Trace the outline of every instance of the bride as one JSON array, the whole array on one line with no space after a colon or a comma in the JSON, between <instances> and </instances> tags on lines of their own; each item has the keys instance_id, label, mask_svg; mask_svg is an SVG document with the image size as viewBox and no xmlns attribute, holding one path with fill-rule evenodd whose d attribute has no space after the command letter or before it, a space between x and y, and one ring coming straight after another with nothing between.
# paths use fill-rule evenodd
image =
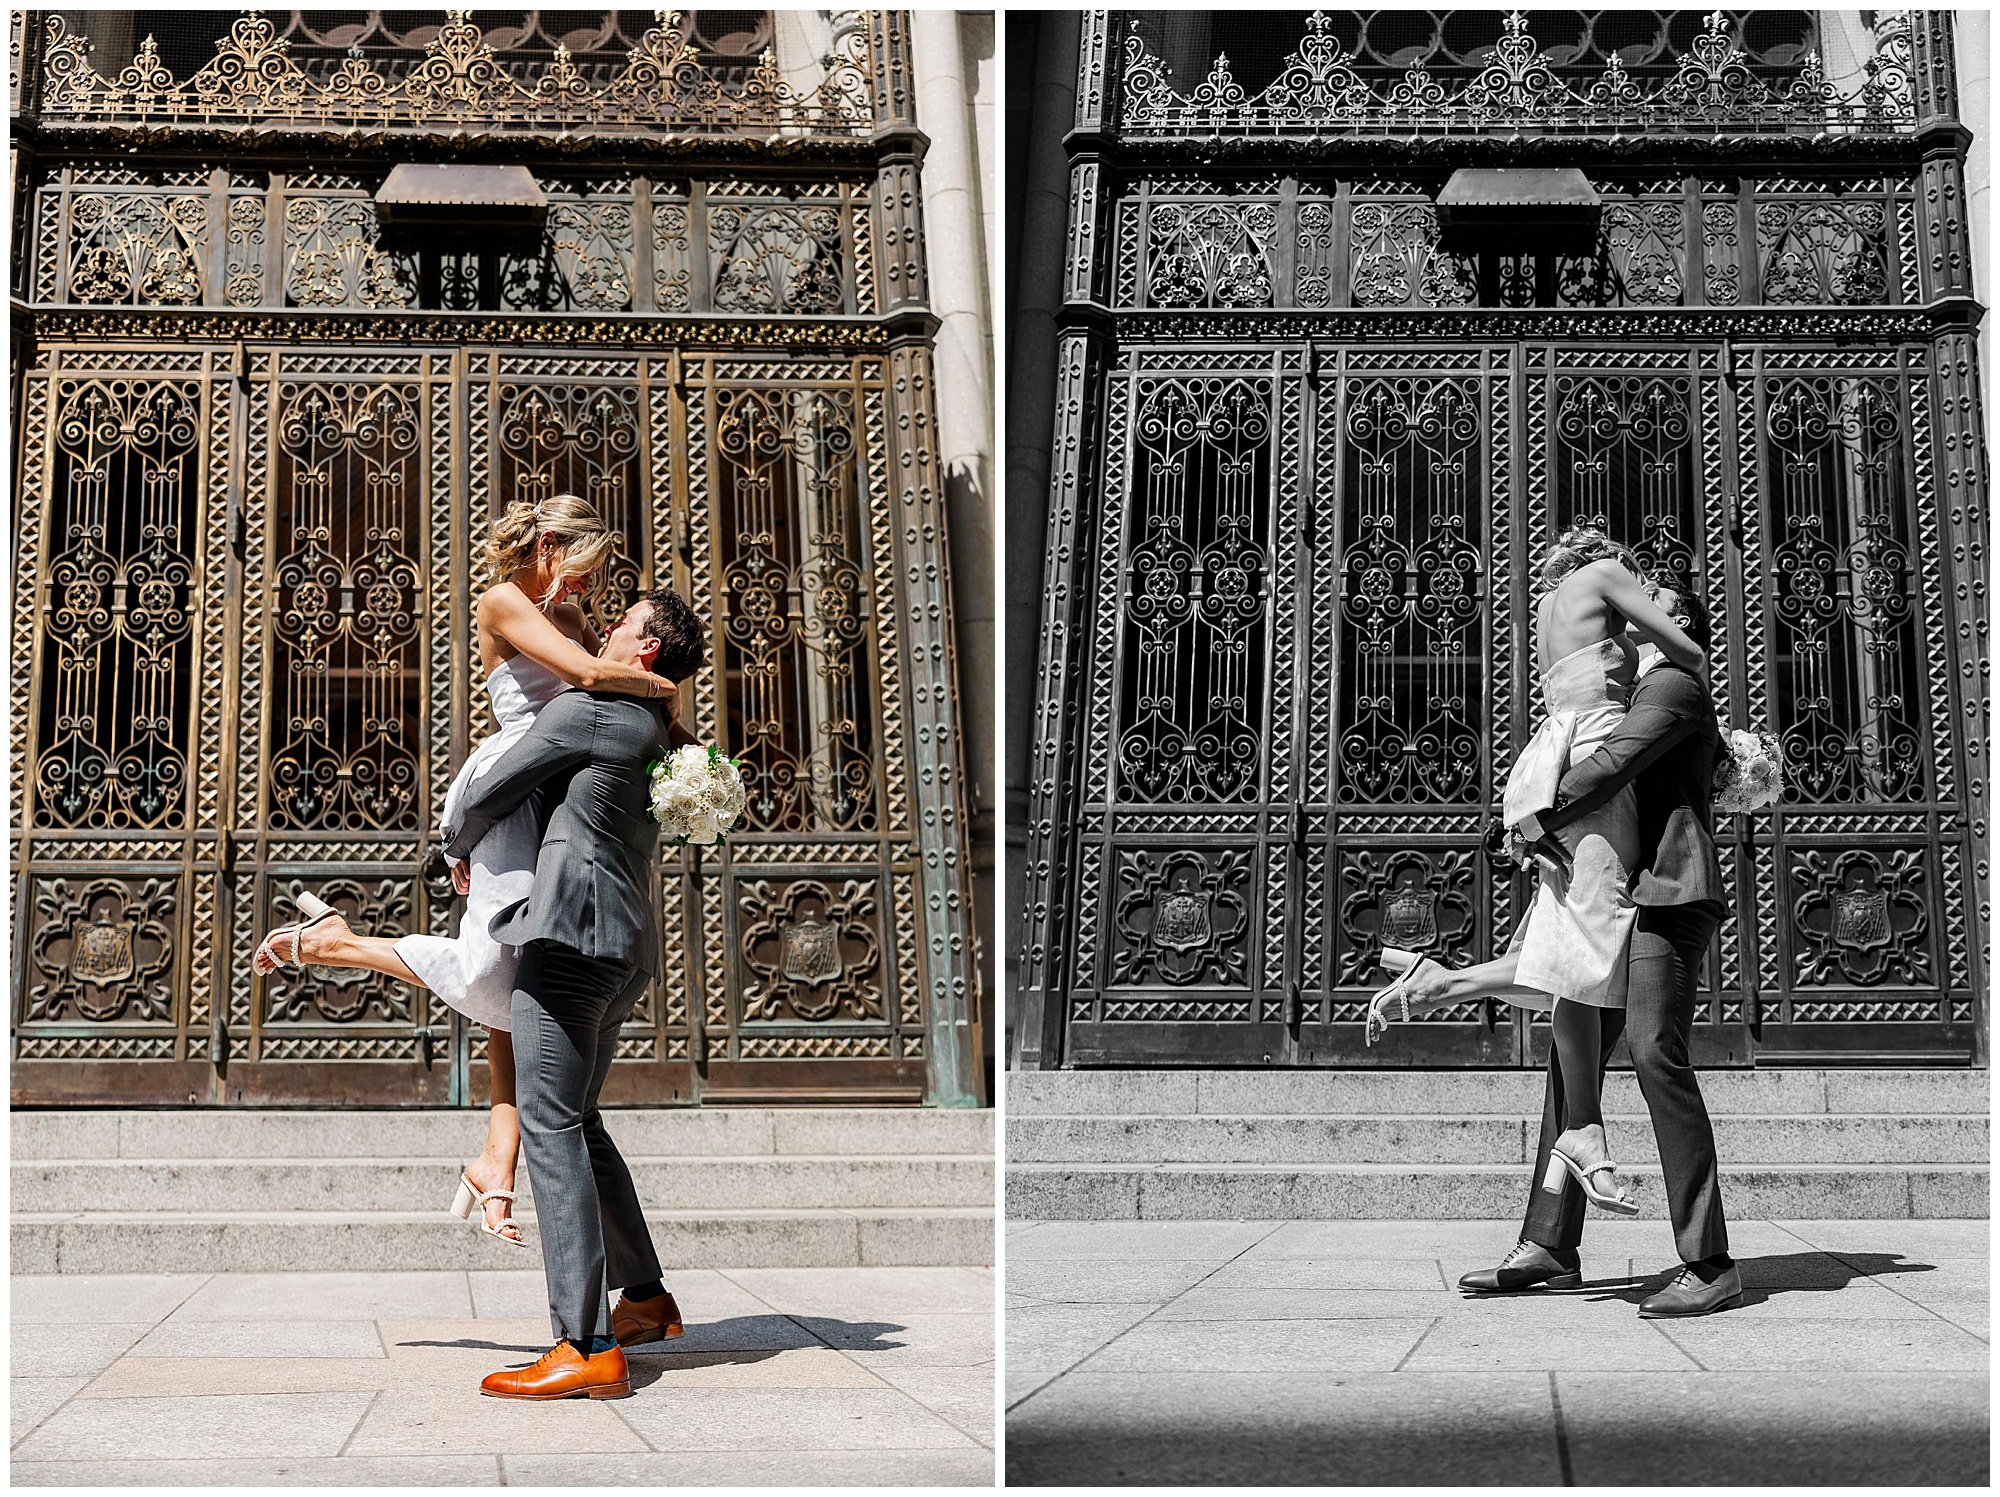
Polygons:
<instances>
[{"instance_id":1,"label":"bride","mask_svg":"<svg viewBox=\"0 0 2000 1497\"><path fill-rule=\"evenodd\" d=\"M452 864L453 883L467 901L456 937L413 935L396 938L355 935L339 913L308 892L297 899L303 921L271 930L253 957L256 970L267 975L283 964L364 968L429 988L452 1007L487 1028L491 1104L484 1152L464 1168L452 1210L462 1218L482 1207L482 1230L502 1240L526 1246L510 1208L520 1140L510 1016L517 952L493 940L487 928L496 911L530 894L539 845L535 805L529 802L487 832L466 863ZM616 538L587 500L559 494L536 503L517 501L498 519L486 551L492 576L503 578L480 598L475 609L477 645L498 729L470 754L447 793L440 824L450 826L466 790L528 729L543 706L571 686L668 700L671 720L676 687L648 670L596 658L601 643L577 602L611 554ZM674 723L674 745L693 740Z\"/></svg>"},{"instance_id":2,"label":"bride","mask_svg":"<svg viewBox=\"0 0 2000 1497\"><path fill-rule=\"evenodd\" d=\"M1594 1204L1624 1215L1639 1208L1617 1184L1602 1125L1600 1011L1626 1005L1626 950L1638 910L1629 892L1640 854L1637 799L1629 784L1603 806L1579 817L1554 834L1562 846L1535 848L1540 877L1532 905L1502 957L1455 971L1416 953L1384 948L1382 966L1401 973L1374 997L1367 1018L1367 1043L1388 1025L1392 1002L1403 1019L1472 1000L1498 996L1519 1007L1552 1012L1552 1031L1562 1077L1566 1127L1552 1150ZM1522 822L1553 807L1563 773L1597 749L1620 723L1638 670L1638 650L1627 627L1677 665L1702 674L1707 656L1651 599L1637 557L1593 527L1578 527L1562 533L1539 562L1536 641L1541 693L1548 715L1512 765L1505 791L1501 821L1517 844Z\"/></svg>"}]
</instances>

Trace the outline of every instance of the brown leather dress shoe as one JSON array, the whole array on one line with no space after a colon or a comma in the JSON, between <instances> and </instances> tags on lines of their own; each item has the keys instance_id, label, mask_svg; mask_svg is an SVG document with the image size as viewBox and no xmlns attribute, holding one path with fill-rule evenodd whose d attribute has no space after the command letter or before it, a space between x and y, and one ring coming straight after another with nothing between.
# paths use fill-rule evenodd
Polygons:
<instances>
[{"instance_id":1,"label":"brown leather dress shoe","mask_svg":"<svg viewBox=\"0 0 2000 1497\"><path fill-rule=\"evenodd\" d=\"M667 1293L657 1299L635 1302L621 1295L611 1314L612 1332L621 1346L633 1346L683 1336L683 1322L673 1295Z\"/></svg>"},{"instance_id":2,"label":"brown leather dress shoe","mask_svg":"<svg viewBox=\"0 0 2000 1497\"><path fill-rule=\"evenodd\" d=\"M597 1399L628 1397L631 1391L626 1360L618 1345L595 1355L585 1356L567 1341L559 1341L535 1363L524 1369L499 1371L483 1379L480 1392L487 1396L531 1400L550 1400L582 1396Z\"/></svg>"}]
</instances>

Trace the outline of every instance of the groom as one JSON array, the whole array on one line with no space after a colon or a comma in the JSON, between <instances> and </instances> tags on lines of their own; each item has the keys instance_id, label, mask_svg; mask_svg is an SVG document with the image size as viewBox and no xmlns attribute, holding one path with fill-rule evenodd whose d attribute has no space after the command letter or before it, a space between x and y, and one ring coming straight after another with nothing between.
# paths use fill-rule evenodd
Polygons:
<instances>
[{"instance_id":1,"label":"groom","mask_svg":"<svg viewBox=\"0 0 2000 1497\"><path fill-rule=\"evenodd\" d=\"M661 966L659 918L650 895L650 872L659 830L649 813L649 763L690 737L662 714L657 700L571 689L547 703L528 732L474 784L444 850L452 861L465 858L489 828L539 789L544 832L530 895L494 915L490 930L498 941L521 948L512 1011L517 1094L525 1158L534 1189L556 1345L535 1364L484 1378L482 1393L507 1398L621 1397L631 1392L622 1346L681 1334L679 1311L666 1290L636 1189L596 1103L616 1051L621 1025ZM679 681L693 674L703 659L702 631L686 601L664 588L635 601L603 643L602 657ZM607 1301L612 1285L625 1291L615 1312Z\"/></svg>"},{"instance_id":2,"label":"groom","mask_svg":"<svg viewBox=\"0 0 2000 1497\"><path fill-rule=\"evenodd\" d=\"M1632 1062L1656 1132L1682 1270L1667 1286L1641 1303L1640 1315L1651 1318L1701 1315L1736 1304L1742 1293L1740 1274L1728 1252L1713 1133L1688 1052L1702 960L1727 907L1713 840L1710 784L1719 745L1716 716L1706 683L1645 646L1627 715L1605 743L1562 777L1556 806L1523 824L1520 831L1543 853L1568 861L1554 832L1605 803L1628 783L1636 787L1641 849L1632 895L1639 908L1628 954L1628 1007L1603 1010L1600 1074L1622 1029L1629 1037ZM1581 1189L1564 1170L1559 1191L1546 1188L1552 1143L1567 1126L1559 1058L1551 1047L1541 1138L1522 1238L1497 1268L1465 1274L1459 1285L1478 1292L1518 1291L1545 1282L1556 1288L1577 1287L1585 1202ZM1662 585L1655 601L1705 653L1711 648L1708 618L1697 594Z\"/></svg>"}]
</instances>

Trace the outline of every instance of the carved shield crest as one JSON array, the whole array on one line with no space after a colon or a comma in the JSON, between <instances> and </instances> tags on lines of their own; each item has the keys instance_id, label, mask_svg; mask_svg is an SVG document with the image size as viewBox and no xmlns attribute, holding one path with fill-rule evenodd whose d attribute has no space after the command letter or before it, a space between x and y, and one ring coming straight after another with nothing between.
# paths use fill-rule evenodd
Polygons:
<instances>
[{"instance_id":1,"label":"carved shield crest","mask_svg":"<svg viewBox=\"0 0 2000 1497\"><path fill-rule=\"evenodd\" d=\"M834 980L842 970L837 926L808 916L787 924L781 934L783 976L792 981L815 986Z\"/></svg>"},{"instance_id":2,"label":"carved shield crest","mask_svg":"<svg viewBox=\"0 0 2000 1497\"><path fill-rule=\"evenodd\" d=\"M106 984L127 980L133 973L132 929L130 925L100 920L77 927L72 951L71 972L78 980L94 984Z\"/></svg>"},{"instance_id":3,"label":"carved shield crest","mask_svg":"<svg viewBox=\"0 0 2000 1497\"><path fill-rule=\"evenodd\" d=\"M1430 891L1402 887L1390 894L1383 904L1381 935L1384 945L1420 949L1431 945L1437 938L1436 909L1438 895Z\"/></svg>"},{"instance_id":4,"label":"carved shield crest","mask_svg":"<svg viewBox=\"0 0 2000 1497\"><path fill-rule=\"evenodd\" d=\"M1153 927L1153 938L1156 945L1173 951L1186 951L1206 946L1211 936L1209 901L1206 894L1187 892L1170 892L1162 895L1157 905Z\"/></svg>"},{"instance_id":5,"label":"carved shield crest","mask_svg":"<svg viewBox=\"0 0 2000 1497\"><path fill-rule=\"evenodd\" d=\"M1880 890L1843 890L1833 896L1834 939L1842 945L1861 951L1887 945L1891 938L1887 893Z\"/></svg>"}]
</instances>

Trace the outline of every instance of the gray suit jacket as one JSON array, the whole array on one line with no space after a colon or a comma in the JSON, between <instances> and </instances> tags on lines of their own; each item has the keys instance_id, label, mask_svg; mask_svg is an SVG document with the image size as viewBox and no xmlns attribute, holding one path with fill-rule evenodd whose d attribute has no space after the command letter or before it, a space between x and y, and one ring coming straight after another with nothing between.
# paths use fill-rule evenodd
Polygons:
<instances>
[{"instance_id":1,"label":"gray suit jacket","mask_svg":"<svg viewBox=\"0 0 2000 1497\"><path fill-rule=\"evenodd\" d=\"M1556 808L1539 816L1541 828L1549 833L1604 804L1627 783L1635 786L1639 814L1640 860L1631 898L1641 906L1701 905L1725 915L1727 899L1714 842L1710 783L1720 745L1715 710L1706 688L1689 672L1663 660L1637 680L1627 713L1603 744L1562 776Z\"/></svg>"},{"instance_id":2,"label":"gray suit jacket","mask_svg":"<svg viewBox=\"0 0 2000 1497\"><path fill-rule=\"evenodd\" d=\"M563 795L547 818L530 896L497 912L489 927L495 940L517 946L536 940L558 943L589 957L634 966L656 977L660 971L661 920L650 896L650 873L660 828L650 817L647 765L666 751L665 723L651 704L630 696L573 690L559 694L540 711L532 728L472 785L445 848L447 858L463 860L489 829L545 784L549 795Z\"/></svg>"}]
</instances>

